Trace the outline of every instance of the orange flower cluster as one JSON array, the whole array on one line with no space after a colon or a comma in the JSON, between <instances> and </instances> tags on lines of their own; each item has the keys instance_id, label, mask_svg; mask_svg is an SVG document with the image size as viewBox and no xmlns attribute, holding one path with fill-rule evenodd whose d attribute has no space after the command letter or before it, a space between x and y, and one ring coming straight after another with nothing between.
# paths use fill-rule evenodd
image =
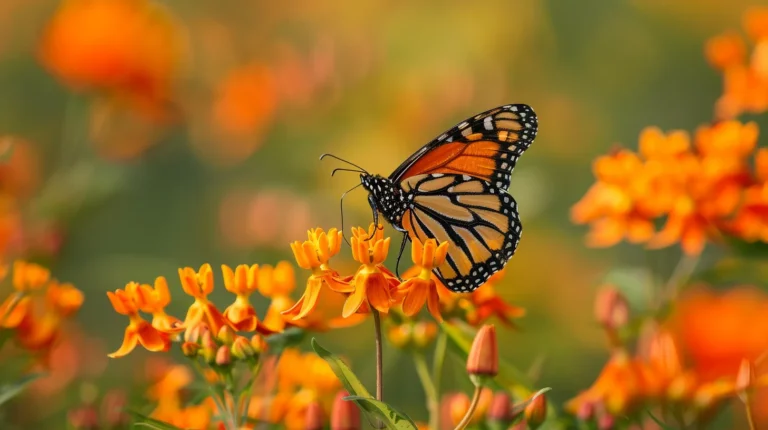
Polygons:
<instances>
[{"instance_id":1,"label":"orange flower cluster","mask_svg":"<svg viewBox=\"0 0 768 430\"><path fill-rule=\"evenodd\" d=\"M156 405L150 416L151 418L168 423L179 428L187 428L204 429L209 428L215 409L215 405L210 397L196 405L185 405L184 389L193 382L193 376L188 367L181 365L176 365L161 363L162 369L157 369L158 378L150 387L147 392L147 398Z\"/></svg>"},{"instance_id":2,"label":"orange flower cluster","mask_svg":"<svg viewBox=\"0 0 768 430\"><path fill-rule=\"evenodd\" d=\"M700 127L692 138L684 131L676 130L666 134L654 127L646 128L640 135L638 153L625 149L618 149L596 160L593 169L597 181L571 211L572 220L579 224L590 224L591 230L586 239L590 246L611 246L624 239L634 243L645 243L652 248L664 247L679 241L686 254L695 255L702 251L707 240L717 239L726 234L745 240L760 240L768 235L768 214L764 210L768 201L768 194L763 192L768 174L768 154L762 149L755 151L758 134L758 126L753 122L724 121L713 125ZM656 232L655 220L664 217L664 227ZM749 158L754 155L756 162L755 169L750 168Z\"/></svg>"},{"instance_id":3,"label":"orange flower cluster","mask_svg":"<svg viewBox=\"0 0 768 430\"><path fill-rule=\"evenodd\" d=\"M650 407L660 407L665 411L675 411L680 414L676 419L688 424L705 424L724 403L738 392L736 373L738 362L753 360L755 357L740 356L736 365L729 373L721 374L714 378L701 372L697 367L686 367L683 353L680 349L678 340L669 329L650 322L638 340L635 354L631 354L625 345L618 343L613 331L628 323L628 311L626 302L617 291L611 288L604 288L598 296L596 310L598 320L609 334L613 348L609 359L591 387L581 393L566 404L566 409L584 422L598 422L602 428L610 428L622 417L631 417ZM729 336L732 341L739 338L743 332L732 332ZM766 378L762 376L760 384L766 383Z\"/></svg>"},{"instance_id":4,"label":"orange flower cluster","mask_svg":"<svg viewBox=\"0 0 768 430\"><path fill-rule=\"evenodd\" d=\"M180 340L180 334L184 331L182 349L189 356L202 355L208 362L213 362L217 354L225 354L225 349L237 358L250 361L264 346L262 337L282 331L290 323L279 313L294 304L289 295L294 287L293 270L288 263L282 262L276 266L241 265L233 269L225 265L222 266L225 288L236 296L234 302L221 312L208 298L214 287L213 271L209 264L205 264L197 271L188 267L179 269L179 276L184 292L194 298L183 321L166 313L164 309L170 302L171 298L166 279L158 276L153 286L131 282L123 288L107 294L116 312L129 317L129 325L126 329L122 346L109 357L121 357L128 354L139 344L151 351L168 351L173 340ZM256 291L272 299L264 321L260 321L248 297ZM235 333L244 332L252 335L250 340ZM151 323L143 318L142 313L152 315Z\"/></svg>"},{"instance_id":5,"label":"orange flower cluster","mask_svg":"<svg viewBox=\"0 0 768 430\"><path fill-rule=\"evenodd\" d=\"M290 244L299 266L311 272L304 295L295 305L283 313L297 321L310 315L317 304L319 296L324 287L346 297L341 316L347 318L368 314L371 308L385 314L394 308L409 318L416 315L425 305L436 321L443 322L443 314L452 318L460 318L475 326L480 325L493 315L508 323L524 314L524 310L505 303L495 292L491 286L503 276L501 272L491 277L484 286L468 294L451 293L431 271L444 262L448 251L448 243L439 244L433 239L426 240L423 244L417 241L412 242L412 260L415 265L403 273L403 283L383 264L388 255L390 238L385 236L381 225L376 229L372 223L368 229L353 228L350 242L353 258L361 265L354 275L344 277L330 267L330 259L341 250L342 233L334 228L327 232L319 228L308 231L308 240Z\"/></svg>"},{"instance_id":6,"label":"orange flower cluster","mask_svg":"<svg viewBox=\"0 0 768 430\"><path fill-rule=\"evenodd\" d=\"M77 89L98 89L131 101L149 113L154 114L159 103L166 103L170 97L172 82L180 63L184 49L184 42L177 24L163 6L150 0L67 0L62 3L45 30L40 48L40 60L49 70L69 85Z\"/></svg>"},{"instance_id":7,"label":"orange flower cluster","mask_svg":"<svg viewBox=\"0 0 768 430\"><path fill-rule=\"evenodd\" d=\"M84 300L83 293L71 284L59 282L51 278L48 269L33 263L18 260L13 263L12 284L15 291L0 304L0 328L15 330L15 341L24 349L45 354L51 350L59 336L64 322L79 310ZM7 268L2 268L1 279L7 276Z\"/></svg>"},{"instance_id":8,"label":"orange flower cluster","mask_svg":"<svg viewBox=\"0 0 768 430\"><path fill-rule=\"evenodd\" d=\"M730 32L714 37L707 42L705 50L707 58L711 65L723 73L723 93L716 105L716 117L722 119L735 118L743 113L761 113L768 110L768 7L754 7L745 12L743 22L744 29L754 45L752 52L748 59L746 42L737 32Z\"/></svg>"},{"instance_id":9,"label":"orange flower cluster","mask_svg":"<svg viewBox=\"0 0 768 430\"><path fill-rule=\"evenodd\" d=\"M545 421L547 410L547 400L544 394L538 395L523 407L514 404L509 394L504 391L493 392L487 389L481 393L477 408L469 424L471 427L521 429L538 429ZM449 393L442 398L440 408L441 422L441 428L447 430L453 429L467 412L471 402L466 393Z\"/></svg>"},{"instance_id":10,"label":"orange flower cluster","mask_svg":"<svg viewBox=\"0 0 768 430\"><path fill-rule=\"evenodd\" d=\"M276 375L277 390L274 394L262 395L256 395L251 400L248 413L251 418L261 421L276 424L281 424L290 429L315 428L306 426L308 416L317 415L312 413L311 408L319 405L321 422L327 422L336 396L340 388L341 384L331 369L325 361L313 353L303 353L296 349L291 348L284 350L274 372L267 372Z\"/></svg>"}]
</instances>

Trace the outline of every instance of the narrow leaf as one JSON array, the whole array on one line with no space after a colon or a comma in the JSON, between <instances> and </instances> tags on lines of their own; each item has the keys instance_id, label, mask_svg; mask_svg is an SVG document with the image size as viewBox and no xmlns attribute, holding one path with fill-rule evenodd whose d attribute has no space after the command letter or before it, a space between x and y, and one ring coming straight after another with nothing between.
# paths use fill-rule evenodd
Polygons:
<instances>
[{"instance_id":1,"label":"narrow leaf","mask_svg":"<svg viewBox=\"0 0 768 430\"><path fill-rule=\"evenodd\" d=\"M527 400L523 402L514 405L512 415L516 415L520 413L532 402L539 396L551 390L551 387L546 387L538 391Z\"/></svg>"},{"instance_id":2,"label":"narrow leaf","mask_svg":"<svg viewBox=\"0 0 768 430\"><path fill-rule=\"evenodd\" d=\"M348 396L343 399L368 405L377 412L375 412L378 418L382 419L389 429L412 430L417 428L415 423L405 414L395 409L391 406L385 403L369 397L353 396Z\"/></svg>"},{"instance_id":3,"label":"narrow leaf","mask_svg":"<svg viewBox=\"0 0 768 430\"><path fill-rule=\"evenodd\" d=\"M146 427L159 430L183 430L177 427L165 422L157 420L135 411L128 410L127 412L135 418L134 427Z\"/></svg>"},{"instance_id":4,"label":"narrow leaf","mask_svg":"<svg viewBox=\"0 0 768 430\"><path fill-rule=\"evenodd\" d=\"M24 376L18 380L12 383L0 386L0 405L4 404L19 394L31 383L44 375L43 373L33 373Z\"/></svg>"},{"instance_id":5,"label":"narrow leaf","mask_svg":"<svg viewBox=\"0 0 768 430\"><path fill-rule=\"evenodd\" d=\"M361 411L382 421L389 429L406 430L404 429L413 430L417 428L410 419L390 406L373 398L359 379L346 364L341 359L324 348L313 338L310 343L316 354L327 362L344 387L350 394L349 398L357 404Z\"/></svg>"},{"instance_id":6,"label":"narrow leaf","mask_svg":"<svg viewBox=\"0 0 768 430\"><path fill-rule=\"evenodd\" d=\"M664 423L658 418L652 414L650 410L646 410L647 415L661 428L664 430L676 430Z\"/></svg>"}]
</instances>

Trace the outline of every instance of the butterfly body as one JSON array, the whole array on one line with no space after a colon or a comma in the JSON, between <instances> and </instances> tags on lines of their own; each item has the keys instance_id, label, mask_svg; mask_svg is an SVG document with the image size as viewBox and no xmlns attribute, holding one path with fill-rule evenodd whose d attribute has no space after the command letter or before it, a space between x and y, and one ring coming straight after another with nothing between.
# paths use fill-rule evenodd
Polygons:
<instances>
[{"instance_id":1,"label":"butterfly body","mask_svg":"<svg viewBox=\"0 0 768 430\"><path fill-rule=\"evenodd\" d=\"M498 107L471 117L434 139L407 159L388 177L377 175L361 174L361 184L369 193L369 202L377 220L379 212L395 229L407 233L408 239L423 241L430 239L450 243L446 262L434 271L447 288L457 292L470 292L482 285L492 274L502 269L515 252L520 239L522 229L515 200L508 192L510 177L518 159L534 140L538 127L537 117L529 105L513 104Z\"/></svg>"}]
</instances>

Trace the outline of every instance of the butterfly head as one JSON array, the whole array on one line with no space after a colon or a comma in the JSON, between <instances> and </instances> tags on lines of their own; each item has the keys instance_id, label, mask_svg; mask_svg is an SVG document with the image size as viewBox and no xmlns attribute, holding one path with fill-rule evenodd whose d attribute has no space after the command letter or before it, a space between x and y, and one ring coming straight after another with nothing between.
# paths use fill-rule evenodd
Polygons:
<instances>
[{"instance_id":1,"label":"butterfly head","mask_svg":"<svg viewBox=\"0 0 768 430\"><path fill-rule=\"evenodd\" d=\"M391 179L379 175L361 174L360 178L362 186L370 193L368 199L375 216L379 211L395 228L400 228L403 214L407 208L407 203L404 194L400 188L396 186Z\"/></svg>"}]
</instances>

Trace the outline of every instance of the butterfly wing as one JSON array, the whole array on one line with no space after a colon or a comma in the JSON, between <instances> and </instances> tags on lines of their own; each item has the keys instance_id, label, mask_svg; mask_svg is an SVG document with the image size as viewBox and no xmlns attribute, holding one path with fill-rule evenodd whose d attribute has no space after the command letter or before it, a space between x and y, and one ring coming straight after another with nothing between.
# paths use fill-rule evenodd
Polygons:
<instances>
[{"instance_id":1,"label":"butterfly wing","mask_svg":"<svg viewBox=\"0 0 768 430\"><path fill-rule=\"evenodd\" d=\"M403 215L402 224L407 231L411 240L424 241L431 238L451 243L445 263L436 269L435 273L447 288L457 292L469 292L480 286L494 273L501 270L514 253L520 238L521 229L515 200L504 190L481 179L466 175L434 173L408 177L400 184L409 197L409 207Z\"/></svg>"},{"instance_id":2,"label":"butterfly wing","mask_svg":"<svg viewBox=\"0 0 768 430\"><path fill-rule=\"evenodd\" d=\"M510 175L516 164L517 160L532 143L537 134L538 122L535 113L527 104L513 104L498 107L471 117L436 138L411 156L392 173L389 178L396 183L417 175L430 174L443 174L466 175L481 179L501 190L508 190L510 183Z\"/></svg>"}]
</instances>

